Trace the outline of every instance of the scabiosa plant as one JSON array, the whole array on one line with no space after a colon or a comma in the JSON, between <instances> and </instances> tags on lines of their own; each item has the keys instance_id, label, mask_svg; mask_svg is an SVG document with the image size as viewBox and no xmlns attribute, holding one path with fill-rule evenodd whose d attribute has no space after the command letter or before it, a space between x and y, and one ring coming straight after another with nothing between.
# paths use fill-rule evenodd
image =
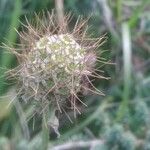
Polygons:
<instances>
[{"instance_id":1,"label":"scabiosa plant","mask_svg":"<svg viewBox=\"0 0 150 150\"><path fill-rule=\"evenodd\" d=\"M94 38L90 38L87 34L88 27L87 22L89 20L83 20L82 18L78 18L75 24L73 29L69 30L69 26L71 15L67 15L63 18L64 22L62 25L58 24L57 18L54 12L42 15L42 18L35 14L35 23L30 23L26 18L27 25L22 24L26 29L22 32L18 32L21 39L21 54L17 49L12 51L17 57L19 61L19 66L11 71L11 75L16 77L20 87L19 94L25 102L32 101L36 106L42 110L53 110L54 112L59 109L59 112L67 114L66 110L70 109L74 111L74 116L76 116L76 112L80 113L76 103L80 103L86 106L86 104L79 99L78 94L80 92L92 92L98 94L103 94L97 89L96 89L90 80L90 77L95 77L99 78L103 77L98 74L99 70L95 68L98 57L95 50L102 44L104 37Z\"/></svg>"}]
</instances>

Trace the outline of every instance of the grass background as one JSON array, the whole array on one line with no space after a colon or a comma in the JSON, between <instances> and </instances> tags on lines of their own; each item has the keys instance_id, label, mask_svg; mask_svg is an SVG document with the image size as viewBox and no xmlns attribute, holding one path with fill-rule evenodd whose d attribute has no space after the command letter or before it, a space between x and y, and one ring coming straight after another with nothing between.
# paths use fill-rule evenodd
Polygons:
<instances>
[{"instance_id":1,"label":"grass background","mask_svg":"<svg viewBox=\"0 0 150 150\"><path fill-rule=\"evenodd\" d=\"M150 77L150 15L150 0L126 0L128 1L118 0L114 1L108 0L64 0L64 8L65 12L71 11L76 19L78 15L83 15L85 18L92 14L92 16L89 22L95 35L92 36L102 35L107 32L108 39L107 42L103 45L99 51L106 51L103 55L103 57L115 63L115 65L104 65L102 69L105 71L105 76L111 77L111 80L96 80L95 85L98 89L103 90L106 95L105 97L94 95L83 97L83 99L88 104L88 108L82 108L83 113L75 120L73 124L69 122L66 118L62 119L60 123L60 129L61 136L58 140L53 132L50 134L50 140L42 144L42 138L44 133L41 134L40 117L35 119L34 131L32 127L33 120L27 121L30 117L32 113L32 107L28 106L23 110L20 103L7 107L10 102L15 96L15 86L13 83L9 83L4 76L5 71L16 66L17 62L15 57L2 48L0 48L0 124L0 150L8 150L13 149L17 150L38 149L42 150L47 148L52 149L57 146L72 141L77 142L83 142L84 148L77 148L75 149L110 150L133 150L135 149L150 150ZM19 20L23 22L25 21L24 16L25 14L29 19L33 17L34 12L40 12L43 10L51 11L55 6L55 0L0 0L0 46L3 43L18 43L18 36L14 28L20 31L21 27ZM92 147L90 143L96 140L100 141ZM85 141L89 141L87 146ZM30 132L30 139L28 139L29 134Z\"/></svg>"}]
</instances>

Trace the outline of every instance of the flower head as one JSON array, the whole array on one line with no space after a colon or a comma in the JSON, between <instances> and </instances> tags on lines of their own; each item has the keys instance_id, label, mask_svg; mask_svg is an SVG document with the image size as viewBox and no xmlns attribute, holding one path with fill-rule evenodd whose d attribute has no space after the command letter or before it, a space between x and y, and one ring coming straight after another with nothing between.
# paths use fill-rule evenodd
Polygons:
<instances>
[{"instance_id":1,"label":"flower head","mask_svg":"<svg viewBox=\"0 0 150 150\"><path fill-rule=\"evenodd\" d=\"M85 90L91 92L102 94L93 85L89 78L90 77L102 77L96 73L95 64L97 60L96 49L101 45L103 37L97 38L90 38L87 34L88 25L87 24L87 20L83 20L78 18L73 29L69 30L70 15L67 15L64 19L64 23L62 26L58 25L55 14L53 12L48 14L40 17L36 14L36 24L32 24L27 21L26 30L17 34L21 35L20 36L22 44L21 47L22 51L19 54L17 50L13 51L19 58L19 67L15 68L11 73L16 76L20 86L21 86L21 91L19 95L26 101L34 101L37 107L44 109L45 107L52 108L61 112L64 112L66 107L74 110L74 112L78 112L80 113L77 107L77 101L85 105L78 97L78 93ZM89 84L91 88L86 85Z\"/></svg>"}]
</instances>

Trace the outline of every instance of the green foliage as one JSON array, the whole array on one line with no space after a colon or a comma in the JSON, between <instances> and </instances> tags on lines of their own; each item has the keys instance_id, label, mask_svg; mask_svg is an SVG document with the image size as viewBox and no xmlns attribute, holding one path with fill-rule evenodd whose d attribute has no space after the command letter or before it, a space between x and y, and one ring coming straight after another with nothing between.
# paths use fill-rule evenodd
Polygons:
<instances>
[{"instance_id":1,"label":"green foliage","mask_svg":"<svg viewBox=\"0 0 150 150\"><path fill-rule=\"evenodd\" d=\"M134 136L130 133L126 133L126 131L124 131L122 126L120 125L115 124L115 125L111 127L111 128L106 131L105 139L106 141L105 146L106 144L107 149L126 150L134 150L135 148L135 140Z\"/></svg>"}]
</instances>

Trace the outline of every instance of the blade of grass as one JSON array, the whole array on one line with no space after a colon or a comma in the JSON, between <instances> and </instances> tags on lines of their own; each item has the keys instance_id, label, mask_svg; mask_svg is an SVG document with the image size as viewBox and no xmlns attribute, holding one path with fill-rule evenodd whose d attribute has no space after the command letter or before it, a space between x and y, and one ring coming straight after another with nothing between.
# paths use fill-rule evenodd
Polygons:
<instances>
[{"instance_id":1,"label":"blade of grass","mask_svg":"<svg viewBox=\"0 0 150 150\"><path fill-rule=\"evenodd\" d=\"M117 0L117 6L116 4L117 8L117 20L119 23L122 19L122 0Z\"/></svg>"},{"instance_id":2,"label":"blade of grass","mask_svg":"<svg viewBox=\"0 0 150 150\"><path fill-rule=\"evenodd\" d=\"M14 10L12 14L10 28L9 32L6 38L8 42L9 41L11 43L15 42L17 37L17 34L15 30L13 29L18 29L19 25L19 18L21 14L21 2L20 0L16 0L15 3ZM5 52L4 51L2 55L2 59L1 61L2 67L10 67L11 62L13 57L12 55Z\"/></svg>"},{"instance_id":3,"label":"blade of grass","mask_svg":"<svg viewBox=\"0 0 150 150\"><path fill-rule=\"evenodd\" d=\"M141 5L139 5L139 6L132 15L128 22L128 23L130 27L130 28L134 28L136 26L137 22L138 19L140 15L144 8L150 4L150 0L143 0Z\"/></svg>"},{"instance_id":4,"label":"blade of grass","mask_svg":"<svg viewBox=\"0 0 150 150\"><path fill-rule=\"evenodd\" d=\"M131 84L131 70L132 64L131 59L132 53L131 46L130 31L129 27L127 23L123 23L122 26L122 33L123 55L123 59L124 78L123 76L124 80L124 86L122 98L122 102L119 108L116 121L120 121L124 115L127 109L128 104L130 96Z\"/></svg>"},{"instance_id":5,"label":"blade of grass","mask_svg":"<svg viewBox=\"0 0 150 150\"><path fill-rule=\"evenodd\" d=\"M18 29L19 25L19 18L21 14L21 4L22 4L20 0L17 0L15 1L14 10L11 17L10 29L8 35L6 37L7 41L11 42L9 43L14 43L16 41L17 35L16 30L15 32L14 28ZM4 50L1 57L1 63L0 63L2 68L10 68L13 58L13 55L10 54L5 52ZM4 91L5 87L5 78L3 77L4 78L0 78L0 95L2 95ZM1 70L1 76L4 76L5 72L4 70Z\"/></svg>"}]
</instances>

